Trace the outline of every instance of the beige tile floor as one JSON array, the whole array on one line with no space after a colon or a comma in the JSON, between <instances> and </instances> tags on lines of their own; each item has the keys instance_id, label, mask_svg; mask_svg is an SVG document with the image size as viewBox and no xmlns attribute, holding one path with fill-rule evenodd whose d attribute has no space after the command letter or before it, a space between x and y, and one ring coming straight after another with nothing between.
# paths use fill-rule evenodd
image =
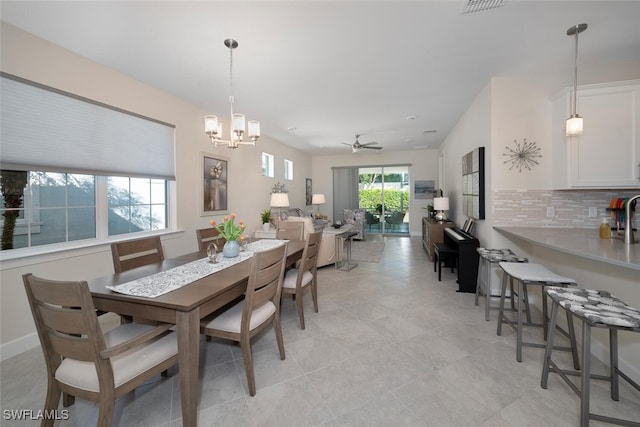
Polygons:
<instances>
[{"instance_id":1,"label":"beige tile floor","mask_svg":"<svg viewBox=\"0 0 640 427\"><path fill-rule=\"evenodd\" d=\"M501 337L496 336L496 311L491 312L491 322L485 322L483 308L474 306L473 295L456 293L457 285L449 270L443 271L443 281L439 282L417 238L387 238L381 263L361 263L349 272L337 271L331 266L319 270L319 314L313 313L309 296L305 299L306 330L299 329L293 301L284 300L282 314L287 360L280 361L272 329L255 339L253 345L257 395L249 397L239 348L219 341L201 343L201 369L200 426L452 426L578 426L578 398L562 381L552 374L546 391L539 386L543 349L525 348L522 364L515 361L515 336L508 326ZM180 426L181 422L179 376L174 368L168 378L156 378L147 385L118 400L114 426ZM41 409L45 394L45 368L40 349L35 349L1 363L1 410ZM605 383L597 382L592 388L592 407L598 412L640 420L640 393L622 384L620 402L610 401ZM95 426L98 411L95 404L79 400L70 409L68 420L56 422L57 426ZM39 426L39 421L9 421L2 417L1 426ZM541 340L537 330L528 332L528 339ZM594 360L595 367L603 369L603 365Z\"/></svg>"}]
</instances>

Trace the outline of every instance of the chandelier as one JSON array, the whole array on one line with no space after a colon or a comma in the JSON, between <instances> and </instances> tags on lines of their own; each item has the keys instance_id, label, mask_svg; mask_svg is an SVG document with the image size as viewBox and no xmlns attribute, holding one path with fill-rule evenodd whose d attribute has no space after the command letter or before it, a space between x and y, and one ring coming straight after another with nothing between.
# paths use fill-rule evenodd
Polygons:
<instances>
[{"instance_id":1,"label":"chandelier","mask_svg":"<svg viewBox=\"0 0 640 427\"><path fill-rule=\"evenodd\" d=\"M248 129L248 136L249 140L244 141L245 127L245 115L234 112L233 107L234 101L232 81L233 79L233 50L238 47L238 42L233 39L226 39L224 42L225 46L229 48L230 56L230 74L229 83L230 93L229 100L231 116L230 125L231 127L229 140L222 139L222 125L216 115L205 115L204 120L205 132L215 146L226 146L232 149L237 149L240 144L254 146L260 135L260 121L252 120L247 121Z\"/></svg>"}]
</instances>

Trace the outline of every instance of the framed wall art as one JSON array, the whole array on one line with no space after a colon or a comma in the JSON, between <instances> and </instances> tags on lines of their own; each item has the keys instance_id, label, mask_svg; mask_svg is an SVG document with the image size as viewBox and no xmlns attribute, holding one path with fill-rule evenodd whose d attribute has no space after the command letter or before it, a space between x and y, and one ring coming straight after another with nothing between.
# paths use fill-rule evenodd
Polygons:
<instances>
[{"instance_id":1,"label":"framed wall art","mask_svg":"<svg viewBox=\"0 0 640 427\"><path fill-rule=\"evenodd\" d=\"M480 147L462 156L462 202L463 214L474 219L485 219L485 178L484 147Z\"/></svg>"},{"instance_id":2,"label":"framed wall art","mask_svg":"<svg viewBox=\"0 0 640 427\"><path fill-rule=\"evenodd\" d=\"M435 181L429 180L414 180L414 199L432 199L434 194L435 186Z\"/></svg>"},{"instance_id":3,"label":"framed wall art","mask_svg":"<svg viewBox=\"0 0 640 427\"><path fill-rule=\"evenodd\" d=\"M202 216L228 213L228 194L227 190L228 182L228 160L218 156L214 156L206 153L202 153L201 158L202 195L201 214Z\"/></svg>"},{"instance_id":4,"label":"framed wall art","mask_svg":"<svg viewBox=\"0 0 640 427\"><path fill-rule=\"evenodd\" d=\"M306 205L308 206L312 205L312 179L308 178L306 178L305 189L306 187Z\"/></svg>"}]
</instances>

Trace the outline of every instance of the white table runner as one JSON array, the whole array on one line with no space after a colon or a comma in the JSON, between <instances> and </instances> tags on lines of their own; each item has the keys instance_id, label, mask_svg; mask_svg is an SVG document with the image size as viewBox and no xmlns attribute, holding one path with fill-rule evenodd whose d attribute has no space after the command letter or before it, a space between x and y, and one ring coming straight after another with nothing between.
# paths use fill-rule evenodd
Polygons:
<instances>
[{"instance_id":1,"label":"white table runner","mask_svg":"<svg viewBox=\"0 0 640 427\"><path fill-rule=\"evenodd\" d=\"M208 261L208 258L201 259L164 271L132 281L115 286L106 286L106 288L119 293L135 296L154 298L184 286L204 277L248 259L252 257L254 253L273 248L285 243L287 241L271 239L264 239L247 244L247 251L241 251L238 257L228 258L223 257L221 253L217 255L219 262L214 264Z\"/></svg>"}]
</instances>

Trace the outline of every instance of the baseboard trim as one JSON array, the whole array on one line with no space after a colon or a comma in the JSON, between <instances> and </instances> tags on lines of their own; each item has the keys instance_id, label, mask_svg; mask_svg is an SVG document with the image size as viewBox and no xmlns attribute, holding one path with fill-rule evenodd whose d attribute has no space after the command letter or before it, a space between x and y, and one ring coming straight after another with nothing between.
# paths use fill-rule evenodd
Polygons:
<instances>
[{"instance_id":1,"label":"baseboard trim","mask_svg":"<svg viewBox=\"0 0 640 427\"><path fill-rule=\"evenodd\" d=\"M32 333L6 343L0 345L0 361L3 361L27 351L40 346L39 339L36 332Z\"/></svg>"},{"instance_id":2,"label":"baseboard trim","mask_svg":"<svg viewBox=\"0 0 640 427\"><path fill-rule=\"evenodd\" d=\"M591 340L591 354L595 357L608 367L610 357L609 352L609 348L594 340ZM635 382L640 384L640 370L636 367L627 362L622 358L618 356L618 368ZM602 373L603 375L607 375L609 373ZM622 383L627 381L621 380ZM582 344L578 343L579 347Z\"/></svg>"}]
</instances>

